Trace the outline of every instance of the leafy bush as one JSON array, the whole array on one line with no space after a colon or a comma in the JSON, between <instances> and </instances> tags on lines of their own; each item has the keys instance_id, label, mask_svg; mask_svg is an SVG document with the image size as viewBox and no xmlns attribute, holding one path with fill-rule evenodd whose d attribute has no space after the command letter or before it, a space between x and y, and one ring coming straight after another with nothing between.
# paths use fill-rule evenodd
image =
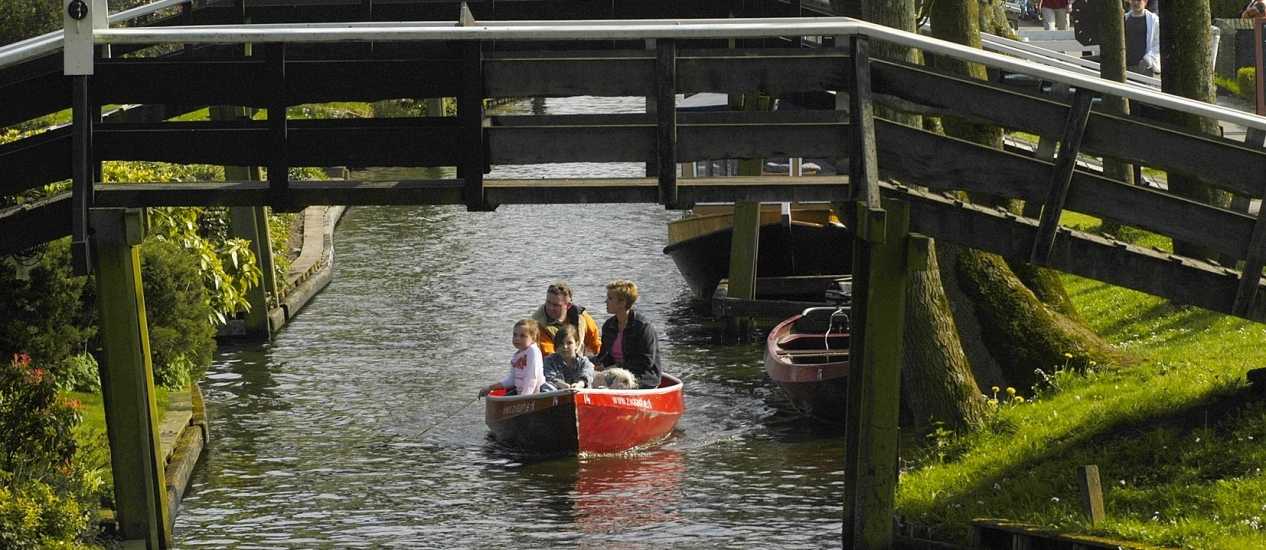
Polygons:
<instances>
[{"instance_id":1,"label":"leafy bush","mask_svg":"<svg viewBox=\"0 0 1266 550\"><path fill-rule=\"evenodd\" d=\"M1235 94L1248 99L1254 99L1256 90L1256 71L1255 67L1240 67L1236 73L1236 82L1238 89Z\"/></svg>"},{"instance_id":2,"label":"leafy bush","mask_svg":"<svg viewBox=\"0 0 1266 550\"><path fill-rule=\"evenodd\" d=\"M0 363L0 548L86 548L81 542L88 534L90 515L104 485L98 472L84 469L75 459L77 449L73 432L82 418L78 403L59 397L58 384L53 374L32 364L31 357L16 353L9 361Z\"/></svg>"},{"instance_id":3,"label":"leafy bush","mask_svg":"<svg viewBox=\"0 0 1266 550\"><path fill-rule=\"evenodd\" d=\"M0 357L8 358L17 353L29 354L36 363L59 373L72 355L84 349L95 332L94 320L95 312L86 298L89 278L72 276L70 268L69 239L63 239L49 244L28 257L0 259L0 312L5 312L0 317Z\"/></svg>"},{"instance_id":4,"label":"leafy bush","mask_svg":"<svg viewBox=\"0 0 1266 550\"><path fill-rule=\"evenodd\" d=\"M61 391L99 392L101 390L98 363L93 355L86 353L81 353L70 357L65 361L65 366L58 377Z\"/></svg>"},{"instance_id":5,"label":"leafy bush","mask_svg":"<svg viewBox=\"0 0 1266 550\"><path fill-rule=\"evenodd\" d=\"M191 380L199 379L209 364L215 347L215 328L208 320L211 316L211 310L195 259L177 245L167 240L149 239L141 245L142 261L142 277L155 382L166 387L183 388Z\"/></svg>"}]
</instances>

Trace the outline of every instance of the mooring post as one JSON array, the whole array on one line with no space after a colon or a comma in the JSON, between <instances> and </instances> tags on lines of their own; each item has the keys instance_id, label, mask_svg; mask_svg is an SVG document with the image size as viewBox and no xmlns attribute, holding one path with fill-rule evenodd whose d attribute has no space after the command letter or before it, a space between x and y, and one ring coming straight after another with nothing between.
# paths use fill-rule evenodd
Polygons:
<instances>
[{"instance_id":1,"label":"mooring post","mask_svg":"<svg viewBox=\"0 0 1266 550\"><path fill-rule=\"evenodd\" d=\"M98 307L104 358L100 373L114 484L116 518L122 539L143 541L149 549L171 547L171 519L168 511L163 458L160 446L152 368L142 287L139 247L144 232L141 210L93 209L91 213Z\"/></svg>"},{"instance_id":2,"label":"mooring post","mask_svg":"<svg viewBox=\"0 0 1266 550\"><path fill-rule=\"evenodd\" d=\"M854 86L850 95L852 137L850 145L850 193L852 197L851 224L856 235L854 249L853 310L847 402L844 517L842 537L843 547L859 549L891 548L894 539L893 516L897 475L899 398L903 348L905 302L911 252L908 205L894 199L880 200L867 41L854 35L850 40L853 55L852 72Z\"/></svg>"}]
</instances>

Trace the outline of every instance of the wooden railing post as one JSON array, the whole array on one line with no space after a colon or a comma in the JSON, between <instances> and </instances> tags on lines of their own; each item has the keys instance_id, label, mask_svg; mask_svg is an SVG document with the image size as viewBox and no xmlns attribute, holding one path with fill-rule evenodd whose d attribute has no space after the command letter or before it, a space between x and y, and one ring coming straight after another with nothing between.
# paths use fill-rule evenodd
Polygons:
<instances>
[{"instance_id":1,"label":"wooden railing post","mask_svg":"<svg viewBox=\"0 0 1266 550\"><path fill-rule=\"evenodd\" d=\"M677 125L675 95L676 75L676 41L669 39L661 39L656 42L656 96L655 101L657 125L657 173L659 185L659 202L669 209L678 209L677 170Z\"/></svg>"},{"instance_id":2,"label":"wooden railing post","mask_svg":"<svg viewBox=\"0 0 1266 550\"><path fill-rule=\"evenodd\" d=\"M272 149L268 167L268 176L270 203L275 210L288 211L289 187L288 125L287 116L288 96L286 88L286 44L280 43L267 46L267 60L273 80L273 94L267 107L268 124Z\"/></svg>"},{"instance_id":3,"label":"wooden railing post","mask_svg":"<svg viewBox=\"0 0 1266 550\"><path fill-rule=\"evenodd\" d=\"M142 540L150 549L171 547L171 520L166 500L164 462L160 446L152 368L142 287L139 245L144 234L140 210L92 209L92 219L97 297L104 357L100 370L114 484L116 515L121 536L126 540Z\"/></svg>"},{"instance_id":4,"label":"wooden railing post","mask_svg":"<svg viewBox=\"0 0 1266 550\"><path fill-rule=\"evenodd\" d=\"M909 261L916 256L909 240L909 206L895 199L880 201L867 39L855 36L850 38L852 52L851 129L849 173L852 204L850 222L856 236L853 263L854 272L850 362L846 410L845 496L842 541L844 548L869 549L891 548L894 539L893 516L897 475L900 377L903 358L904 320Z\"/></svg>"},{"instance_id":5,"label":"wooden railing post","mask_svg":"<svg viewBox=\"0 0 1266 550\"><path fill-rule=\"evenodd\" d=\"M457 167L458 177L464 181L464 200L469 211L486 211L491 209L486 203L483 180L487 165L486 144L483 126L484 110L483 102L484 94L482 43L478 41L471 41L462 45L464 53L464 65L462 69L462 84L461 93L457 101L457 114L462 143L461 164Z\"/></svg>"}]
</instances>

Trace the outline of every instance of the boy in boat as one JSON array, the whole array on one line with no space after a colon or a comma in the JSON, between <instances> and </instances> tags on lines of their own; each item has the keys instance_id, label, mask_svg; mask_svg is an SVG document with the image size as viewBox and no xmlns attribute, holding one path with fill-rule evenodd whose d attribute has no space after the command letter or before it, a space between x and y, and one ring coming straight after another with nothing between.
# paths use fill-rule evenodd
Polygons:
<instances>
[{"instance_id":1,"label":"boy in boat","mask_svg":"<svg viewBox=\"0 0 1266 550\"><path fill-rule=\"evenodd\" d=\"M537 393L538 389L544 381L543 362L540 350L536 343L539 327L536 321L529 319L522 319L514 324L512 342L517 351L511 358L511 370L503 380L480 389L479 398L496 389L508 389L507 395L529 395Z\"/></svg>"},{"instance_id":2,"label":"boy in boat","mask_svg":"<svg viewBox=\"0 0 1266 550\"><path fill-rule=\"evenodd\" d=\"M577 327L568 323L561 326L556 333L553 339L555 352L545 359L544 370L546 381L557 389L570 388L582 388L593 387L595 371L592 363L587 358L580 354L581 343Z\"/></svg>"}]
</instances>

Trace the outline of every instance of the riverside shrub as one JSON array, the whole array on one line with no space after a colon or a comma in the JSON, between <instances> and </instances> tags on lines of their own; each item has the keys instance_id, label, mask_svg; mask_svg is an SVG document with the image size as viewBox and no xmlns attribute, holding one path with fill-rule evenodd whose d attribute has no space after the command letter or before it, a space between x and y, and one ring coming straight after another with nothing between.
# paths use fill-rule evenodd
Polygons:
<instances>
[{"instance_id":1,"label":"riverside shrub","mask_svg":"<svg viewBox=\"0 0 1266 550\"><path fill-rule=\"evenodd\" d=\"M170 388L181 389L191 381L200 379L209 365L215 348L215 328L209 321L211 308L208 301L199 270L192 256L170 241L153 239L145 241L141 246L142 262L142 277L155 383Z\"/></svg>"},{"instance_id":2,"label":"riverside shrub","mask_svg":"<svg viewBox=\"0 0 1266 550\"><path fill-rule=\"evenodd\" d=\"M75 460L77 448L73 433L82 418L78 403L60 396L56 379L52 373L32 363L31 357L16 353L8 360L0 363L0 548L85 548L83 541L90 535L89 518L104 487L100 472L84 468Z\"/></svg>"},{"instance_id":3,"label":"riverside shrub","mask_svg":"<svg viewBox=\"0 0 1266 550\"><path fill-rule=\"evenodd\" d=\"M95 310L90 299L89 278L72 276L70 265L69 239L60 239L27 256L0 259L0 313L0 361L5 361L15 353L29 354L35 364L60 375L74 355L87 348L88 342L95 333Z\"/></svg>"}]
</instances>

